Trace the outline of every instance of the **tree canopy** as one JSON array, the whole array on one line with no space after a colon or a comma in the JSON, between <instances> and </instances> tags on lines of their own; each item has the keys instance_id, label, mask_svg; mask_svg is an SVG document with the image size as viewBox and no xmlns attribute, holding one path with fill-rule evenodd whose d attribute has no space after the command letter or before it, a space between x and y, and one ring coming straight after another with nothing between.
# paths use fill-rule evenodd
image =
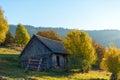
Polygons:
<instances>
[{"instance_id":1,"label":"tree canopy","mask_svg":"<svg viewBox=\"0 0 120 80\"><path fill-rule=\"evenodd\" d=\"M69 65L73 68L80 68L83 72L90 69L92 64L95 62L96 58L94 47L92 45L92 39L90 37L85 31L73 30L74 31L69 31L67 34L66 39L62 42L64 42L64 46L66 49L71 55L70 60L68 64Z\"/></svg>"},{"instance_id":2,"label":"tree canopy","mask_svg":"<svg viewBox=\"0 0 120 80\"><path fill-rule=\"evenodd\" d=\"M22 45L26 45L30 39L30 35L28 34L27 30L22 24L18 24L15 34L15 39L16 43Z\"/></svg>"},{"instance_id":3,"label":"tree canopy","mask_svg":"<svg viewBox=\"0 0 120 80\"><path fill-rule=\"evenodd\" d=\"M92 44L95 49L96 55L97 53L97 58L95 66L99 68L100 68L100 64L104 56L106 51L106 47L103 46L94 40L92 40Z\"/></svg>"},{"instance_id":4,"label":"tree canopy","mask_svg":"<svg viewBox=\"0 0 120 80\"><path fill-rule=\"evenodd\" d=\"M62 40L61 36L57 34L54 30L46 30L44 31L39 31L38 30L37 35L41 36L54 40L61 41Z\"/></svg>"},{"instance_id":5,"label":"tree canopy","mask_svg":"<svg viewBox=\"0 0 120 80\"><path fill-rule=\"evenodd\" d=\"M3 12L1 8L0 9L0 43L3 43L6 37L7 31L8 33L9 26L6 19L5 18L3 14Z\"/></svg>"},{"instance_id":6,"label":"tree canopy","mask_svg":"<svg viewBox=\"0 0 120 80\"><path fill-rule=\"evenodd\" d=\"M14 38L11 33L11 32L8 31L6 37L6 38L3 44L4 46L11 45L13 42L14 44Z\"/></svg>"},{"instance_id":7,"label":"tree canopy","mask_svg":"<svg viewBox=\"0 0 120 80\"><path fill-rule=\"evenodd\" d=\"M113 73L115 78L116 76L117 78L117 73L119 73L120 69L120 50L116 48L116 47L112 45L111 47L110 45L110 47L106 52L104 57L101 63L101 68L105 70Z\"/></svg>"}]
</instances>

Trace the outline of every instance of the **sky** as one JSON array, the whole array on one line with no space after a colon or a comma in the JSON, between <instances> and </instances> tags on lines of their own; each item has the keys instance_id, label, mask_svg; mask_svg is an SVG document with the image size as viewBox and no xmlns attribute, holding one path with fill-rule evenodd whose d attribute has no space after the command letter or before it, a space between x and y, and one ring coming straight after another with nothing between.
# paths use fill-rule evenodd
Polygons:
<instances>
[{"instance_id":1,"label":"sky","mask_svg":"<svg viewBox=\"0 0 120 80\"><path fill-rule=\"evenodd\" d=\"M9 24L14 24L16 25L20 23L26 25L32 25L36 27L42 26L43 27L60 27L73 29L92 30L112 29L119 29L120 31L120 0L0 0L0 6L4 11L4 15L7 20Z\"/></svg>"}]
</instances>

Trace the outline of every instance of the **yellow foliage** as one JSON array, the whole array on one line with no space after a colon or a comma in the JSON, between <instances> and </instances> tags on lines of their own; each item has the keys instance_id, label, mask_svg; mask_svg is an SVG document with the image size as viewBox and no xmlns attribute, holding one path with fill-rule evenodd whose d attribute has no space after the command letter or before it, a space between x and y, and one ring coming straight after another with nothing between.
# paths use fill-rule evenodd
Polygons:
<instances>
[{"instance_id":1,"label":"yellow foliage","mask_svg":"<svg viewBox=\"0 0 120 80\"><path fill-rule=\"evenodd\" d=\"M6 37L7 32L9 28L8 24L5 18L4 18L2 9L0 9L0 43L4 42L4 41Z\"/></svg>"},{"instance_id":2,"label":"yellow foliage","mask_svg":"<svg viewBox=\"0 0 120 80\"><path fill-rule=\"evenodd\" d=\"M103 59L101 64L101 68L110 72L117 74L120 70L120 50L113 46L110 46L110 49L106 51L106 53Z\"/></svg>"},{"instance_id":3,"label":"yellow foliage","mask_svg":"<svg viewBox=\"0 0 120 80\"><path fill-rule=\"evenodd\" d=\"M17 43L22 45L26 45L30 39L30 35L28 33L26 28L21 24L19 24L16 30L15 39Z\"/></svg>"},{"instance_id":4,"label":"yellow foliage","mask_svg":"<svg viewBox=\"0 0 120 80\"><path fill-rule=\"evenodd\" d=\"M65 40L62 42L64 42L64 46L69 53L72 54L71 57L72 55L71 59L73 59L69 62L74 62L70 64L76 64L75 63L82 67L82 69L84 65L85 66L90 67L92 63L93 64L95 62L96 58L94 47L92 45L92 40L89 36L85 31L74 30L69 32L68 33ZM75 60L77 61L72 61ZM74 66L76 65L72 65Z\"/></svg>"},{"instance_id":5,"label":"yellow foliage","mask_svg":"<svg viewBox=\"0 0 120 80\"><path fill-rule=\"evenodd\" d=\"M62 37L55 32L55 30L47 30L43 31L38 31L37 34L38 35L48 38L53 40L62 41Z\"/></svg>"}]
</instances>

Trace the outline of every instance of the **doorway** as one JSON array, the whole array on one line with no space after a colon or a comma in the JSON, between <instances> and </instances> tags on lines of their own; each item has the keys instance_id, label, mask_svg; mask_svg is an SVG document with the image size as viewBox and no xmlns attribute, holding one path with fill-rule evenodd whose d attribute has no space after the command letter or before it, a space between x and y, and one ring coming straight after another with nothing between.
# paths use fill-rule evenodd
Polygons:
<instances>
[{"instance_id":1,"label":"doorway","mask_svg":"<svg viewBox=\"0 0 120 80\"><path fill-rule=\"evenodd\" d=\"M60 66L60 60L59 56L56 56L57 64L57 66Z\"/></svg>"}]
</instances>

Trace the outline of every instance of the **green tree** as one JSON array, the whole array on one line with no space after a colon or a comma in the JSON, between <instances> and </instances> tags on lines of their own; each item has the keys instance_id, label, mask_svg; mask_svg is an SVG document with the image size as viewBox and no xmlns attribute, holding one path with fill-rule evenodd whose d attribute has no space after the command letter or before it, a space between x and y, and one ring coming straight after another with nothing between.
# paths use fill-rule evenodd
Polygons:
<instances>
[{"instance_id":1,"label":"green tree","mask_svg":"<svg viewBox=\"0 0 120 80\"><path fill-rule=\"evenodd\" d=\"M10 32L8 30L6 37L5 41L4 41L3 45L6 46L10 45L14 43L14 38Z\"/></svg>"},{"instance_id":2,"label":"green tree","mask_svg":"<svg viewBox=\"0 0 120 80\"><path fill-rule=\"evenodd\" d=\"M106 51L106 47L103 46L94 40L92 40L93 47L95 48L95 51L97 55L97 59L95 64L93 65L96 67L100 68L100 64L104 56Z\"/></svg>"},{"instance_id":3,"label":"green tree","mask_svg":"<svg viewBox=\"0 0 120 80\"><path fill-rule=\"evenodd\" d=\"M54 30L46 30L44 31L39 31L38 30L37 35L41 36L54 40L61 41L62 40L61 36L57 34Z\"/></svg>"},{"instance_id":4,"label":"green tree","mask_svg":"<svg viewBox=\"0 0 120 80\"><path fill-rule=\"evenodd\" d=\"M112 72L111 79L112 80L117 80L117 73L119 73L120 71L120 50L113 46L110 46L110 47L106 52L104 57L101 63L101 68L107 71Z\"/></svg>"},{"instance_id":5,"label":"green tree","mask_svg":"<svg viewBox=\"0 0 120 80\"><path fill-rule=\"evenodd\" d=\"M70 66L70 68L78 68L82 71L80 72L88 72L91 67L92 64L95 63L96 58L95 51L92 45L92 41L88 34L84 31L74 30L73 31L69 31L67 34L66 39L62 42L64 42L64 46L66 49L71 55L69 61L68 66Z\"/></svg>"},{"instance_id":6,"label":"green tree","mask_svg":"<svg viewBox=\"0 0 120 80\"><path fill-rule=\"evenodd\" d=\"M2 9L0 7L0 43L3 43L6 37L7 32L9 28L7 21L4 16L3 13Z\"/></svg>"},{"instance_id":7,"label":"green tree","mask_svg":"<svg viewBox=\"0 0 120 80\"><path fill-rule=\"evenodd\" d=\"M18 24L15 34L15 39L16 43L22 45L26 45L30 39L30 35L28 34L27 30L22 24Z\"/></svg>"}]
</instances>

